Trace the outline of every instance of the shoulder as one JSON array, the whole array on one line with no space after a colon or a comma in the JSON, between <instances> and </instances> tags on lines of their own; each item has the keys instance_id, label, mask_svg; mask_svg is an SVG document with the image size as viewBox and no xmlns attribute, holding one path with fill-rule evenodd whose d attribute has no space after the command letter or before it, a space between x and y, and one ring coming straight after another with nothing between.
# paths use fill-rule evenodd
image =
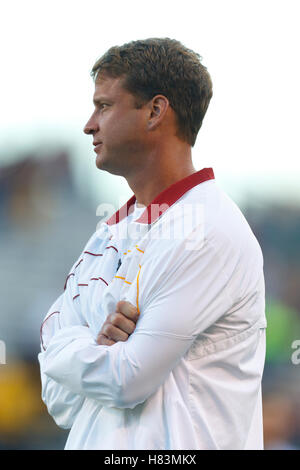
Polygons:
<instances>
[{"instance_id":1,"label":"shoulder","mask_svg":"<svg viewBox=\"0 0 300 470\"><path fill-rule=\"evenodd\" d=\"M149 240L145 252L144 260L149 262L154 270L172 271L181 270L189 265L196 272L209 264L212 270L221 270L229 276L235 269L248 269L248 262L256 271L262 269L263 261L261 249L258 242L242 212L230 197L216 185L214 181L209 181L194 188L165 212L161 218L154 224L149 233Z\"/></svg>"},{"instance_id":2,"label":"shoulder","mask_svg":"<svg viewBox=\"0 0 300 470\"><path fill-rule=\"evenodd\" d=\"M235 253L239 252L262 260L262 252L254 233L241 209L238 206L229 196L225 191L220 188L213 179L201 188L202 184L196 187L194 193L190 195L187 199L197 203L198 200L202 206L203 236L215 249L226 247Z\"/></svg>"}]
</instances>

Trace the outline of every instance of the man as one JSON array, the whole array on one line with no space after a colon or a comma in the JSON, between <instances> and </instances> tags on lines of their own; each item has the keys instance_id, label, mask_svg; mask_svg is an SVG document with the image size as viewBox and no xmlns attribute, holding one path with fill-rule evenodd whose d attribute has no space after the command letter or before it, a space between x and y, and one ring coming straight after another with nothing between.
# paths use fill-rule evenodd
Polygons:
<instances>
[{"instance_id":1,"label":"man","mask_svg":"<svg viewBox=\"0 0 300 470\"><path fill-rule=\"evenodd\" d=\"M57 425L71 429L65 449L262 449L261 382L265 356L265 329L263 259L259 245L241 212L215 183L212 168L195 171L191 158L191 148L194 144L212 95L211 79L199 56L176 41L165 38L138 41L112 48L96 62L91 73L95 81L94 110L83 132L93 136L97 168L125 177L135 195L93 235L68 275L64 291L50 309L41 328L41 351L39 355L42 383L42 397Z\"/></svg>"}]
</instances>

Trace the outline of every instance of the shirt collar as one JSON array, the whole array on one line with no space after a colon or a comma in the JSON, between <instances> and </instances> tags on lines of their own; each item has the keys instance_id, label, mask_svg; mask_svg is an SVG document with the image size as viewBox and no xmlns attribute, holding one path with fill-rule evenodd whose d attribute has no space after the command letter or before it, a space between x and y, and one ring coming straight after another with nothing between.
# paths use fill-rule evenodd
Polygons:
<instances>
[{"instance_id":1,"label":"shirt collar","mask_svg":"<svg viewBox=\"0 0 300 470\"><path fill-rule=\"evenodd\" d=\"M212 168L203 168L203 169L188 176L174 183L160 193L154 199L145 209L139 218L135 220L135 222L145 224L151 224L157 220L163 213L188 191L199 184L209 180L214 179L214 173ZM136 200L135 194L121 208L106 221L106 224L111 225L117 224L126 217L127 217L132 210Z\"/></svg>"}]
</instances>

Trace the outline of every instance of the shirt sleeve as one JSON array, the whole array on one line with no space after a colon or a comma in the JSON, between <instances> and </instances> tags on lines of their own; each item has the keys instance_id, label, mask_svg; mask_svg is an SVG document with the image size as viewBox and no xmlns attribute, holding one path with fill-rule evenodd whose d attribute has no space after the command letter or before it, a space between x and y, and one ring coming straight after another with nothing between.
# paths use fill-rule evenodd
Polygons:
<instances>
[{"instance_id":1,"label":"shirt sleeve","mask_svg":"<svg viewBox=\"0 0 300 470\"><path fill-rule=\"evenodd\" d=\"M232 303L227 287L229 275L230 255L219 245L206 243L198 250L188 252L181 243L175 245L154 256L155 250L145 258L135 283L136 300L139 305L141 313L135 331L126 342L119 342L111 346L97 345L89 329L83 326L66 327L54 336L45 352L44 371L46 375L79 395L92 398L99 401L103 406L123 408L132 408L143 402L156 391L187 352L198 334L206 329L225 313Z\"/></svg>"},{"instance_id":2,"label":"shirt sleeve","mask_svg":"<svg viewBox=\"0 0 300 470\"><path fill-rule=\"evenodd\" d=\"M84 402L84 397L74 393L48 376L44 374L43 369L44 368L43 353L39 353L38 357L41 369L42 395L42 401L46 404L48 411L58 426L64 429L70 429L74 421Z\"/></svg>"},{"instance_id":3,"label":"shirt sleeve","mask_svg":"<svg viewBox=\"0 0 300 470\"><path fill-rule=\"evenodd\" d=\"M40 370L42 389L42 399L47 407L49 413L53 418L57 425L63 428L70 429L78 412L81 408L85 398L75 393L61 384L60 384L44 373L45 361L45 351L50 341L61 329L67 325L83 325L85 322L73 298L76 294L76 288L75 273L78 260L71 269L72 276L68 275L64 291L53 304L49 310L41 326L40 332L41 346L41 351L38 355L38 359L40 364Z\"/></svg>"}]
</instances>

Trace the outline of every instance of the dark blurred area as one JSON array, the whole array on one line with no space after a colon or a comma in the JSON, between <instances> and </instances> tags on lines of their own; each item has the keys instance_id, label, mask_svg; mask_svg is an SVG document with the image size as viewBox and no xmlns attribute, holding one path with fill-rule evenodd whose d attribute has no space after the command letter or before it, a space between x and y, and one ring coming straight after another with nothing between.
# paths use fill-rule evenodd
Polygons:
<instances>
[{"instance_id":1,"label":"dark blurred area","mask_svg":"<svg viewBox=\"0 0 300 470\"><path fill-rule=\"evenodd\" d=\"M6 364L0 364L0 449L62 449L66 440L67 432L59 429L49 416L41 398L41 389L37 357L40 347L39 331L42 320L53 302L63 290L64 282L70 268L87 241L96 228L97 219L94 208L88 199L84 200L73 182L70 155L66 149L40 157L39 152L26 155L16 163L0 168L0 257L1 261L0 278L1 291L0 302L0 338L6 345ZM90 181L86 181L87 188Z\"/></svg>"},{"instance_id":2,"label":"dark blurred area","mask_svg":"<svg viewBox=\"0 0 300 470\"><path fill-rule=\"evenodd\" d=\"M68 150L61 150L50 154L42 159L35 153L25 155L16 163L0 168L0 257L1 261L0 278L1 291L0 302L0 341L6 345L5 365L0 357L0 449L63 449L68 432L58 428L48 413L42 401L38 361L40 325L50 306L62 291L69 270L98 223L96 209L90 201L82 199L73 181ZM267 333L267 353L263 384L263 402L265 449L300 449L300 365L292 362L293 342L300 339L300 206L263 204L257 202L241 207L262 248L265 262Z\"/></svg>"}]
</instances>

